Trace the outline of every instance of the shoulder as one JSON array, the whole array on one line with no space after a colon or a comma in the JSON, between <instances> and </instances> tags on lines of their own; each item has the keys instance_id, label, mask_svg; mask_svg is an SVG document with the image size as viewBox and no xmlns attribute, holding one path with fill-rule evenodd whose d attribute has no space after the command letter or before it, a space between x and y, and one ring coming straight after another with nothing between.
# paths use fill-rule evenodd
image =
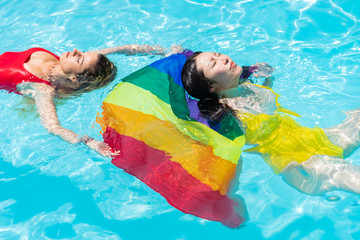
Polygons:
<instances>
[{"instance_id":1,"label":"shoulder","mask_svg":"<svg viewBox=\"0 0 360 240\"><path fill-rule=\"evenodd\" d=\"M50 57L51 61L54 57L55 56L51 53L47 51L46 52L44 51L36 51L31 54L31 59L35 59L48 60Z\"/></svg>"},{"instance_id":2,"label":"shoulder","mask_svg":"<svg viewBox=\"0 0 360 240\"><path fill-rule=\"evenodd\" d=\"M41 95L45 95L54 96L55 94L55 88L45 83L25 82L22 83L17 85L17 91L21 93L22 95L34 98Z\"/></svg>"},{"instance_id":3,"label":"shoulder","mask_svg":"<svg viewBox=\"0 0 360 240\"><path fill-rule=\"evenodd\" d=\"M43 48L31 48L27 50L28 53L29 51L31 55L31 59L48 60L54 60L54 57L57 60L59 60L59 56Z\"/></svg>"}]
</instances>

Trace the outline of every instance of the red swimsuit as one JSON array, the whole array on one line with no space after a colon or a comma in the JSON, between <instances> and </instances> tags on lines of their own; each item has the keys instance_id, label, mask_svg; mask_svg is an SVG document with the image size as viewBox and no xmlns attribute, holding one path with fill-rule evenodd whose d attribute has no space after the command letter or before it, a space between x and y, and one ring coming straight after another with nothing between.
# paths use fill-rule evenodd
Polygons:
<instances>
[{"instance_id":1,"label":"red swimsuit","mask_svg":"<svg viewBox=\"0 0 360 240\"><path fill-rule=\"evenodd\" d=\"M19 93L15 90L17 85L23 82L32 82L43 83L51 85L49 82L37 77L29 72L24 67L24 63L28 62L32 53L39 51L45 52L49 53L55 57L59 60L58 56L42 48L32 48L22 52L6 52L0 55L0 89L6 90L10 92L14 92Z\"/></svg>"}]
</instances>

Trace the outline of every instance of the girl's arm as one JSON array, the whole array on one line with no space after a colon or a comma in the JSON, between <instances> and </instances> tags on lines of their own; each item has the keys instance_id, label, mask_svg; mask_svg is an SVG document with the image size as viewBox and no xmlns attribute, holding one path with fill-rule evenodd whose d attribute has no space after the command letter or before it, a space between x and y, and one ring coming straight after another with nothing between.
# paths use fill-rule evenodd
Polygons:
<instances>
[{"instance_id":1,"label":"girl's arm","mask_svg":"<svg viewBox=\"0 0 360 240\"><path fill-rule=\"evenodd\" d=\"M235 90L232 94L228 94L225 98L220 99L220 102L227 105L232 109L244 113L258 114L263 113L271 115L275 113L278 109L277 102L277 97L271 89L252 84L247 84L245 83L235 89L237 92L236 94Z\"/></svg>"},{"instance_id":2,"label":"girl's arm","mask_svg":"<svg viewBox=\"0 0 360 240\"><path fill-rule=\"evenodd\" d=\"M257 68L253 73L252 75L256 78L264 77L265 79L262 85L270 88L273 86L274 76L273 78L272 74L275 69L273 67L266 63L256 63L256 64L252 66L256 66Z\"/></svg>"},{"instance_id":3,"label":"girl's arm","mask_svg":"<svg viewBox=\"0 0 360 240\"><path fill-rule=\"evenodd\" d=\"M158 46L144 45L132 44L128 44L130 45L125 45L107 48L93 51L91 52L97 52L95 53L106 55L115 53L120 54L133 55L141 53L146 53L158 55L163 55L165 54L163 49L162 48Z\"/></svg>"},{"instance_id":4,"label":"girl's arm","mask_svg":"<svg viewBox=\"0 0 360 240\"><path fill-rule=\"evenodd\" d=\"M42 83L24 83L20 85L19 92L26 96L33 98L35 101L38 113L39 113L42 125L46 128L48 132L58 136L67 142L74 144L79 143L83 143L92 149L104 156L110 156L111 153L107 144L103 142L95 140L87 136L81 137L74 132L61 126L60 122L59 122L54 101L55 90L52 87Z\"/></svg>"},{"instance_id":5,"label":"girl's arm","mask_svg":"<svg viewBox=\"0 0 360 240\"><path fill-rule=\"evenodd\" d=\"M276 79L272 76L271 76L267 78L266 77L262 85L263 86L267 87L272 88L274 79Z\"/></svg>"}]
</instances>

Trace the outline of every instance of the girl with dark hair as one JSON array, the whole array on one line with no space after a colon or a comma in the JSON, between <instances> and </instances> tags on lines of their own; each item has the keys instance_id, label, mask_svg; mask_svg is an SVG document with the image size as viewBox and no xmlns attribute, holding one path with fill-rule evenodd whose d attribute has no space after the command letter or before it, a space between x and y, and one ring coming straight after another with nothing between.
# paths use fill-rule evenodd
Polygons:
<instances>
[{"instance_id":1,"label":"girl with dark hair","mask_svg":"<svg viewBox=\"0 0 360 240\"><path fill-rule=\"evenodd\" d=\"M235 117L245 133L246 143L255 146L245 151L261 154L266 162L270 165L275 173L279 173L287 183L302 192L313 195L317 195L332 190L343 190L360 194L360 166L354 165L343 160L343 156L347 156L360 146L360 108L347 112L347 117L341 124L325 129L303 127L288 115L298 116L297 114L281 107L277 100L279 95L275 94L269 87L252 84L247 78L252 74L256 74L256 77L265 77L265 85L269 86L272 84L271 73L274 69L266 64L259 64L248 67L240 67L229 57L223 54L206 52L197 52L186 61L182 71L182 79L185 90L192 96L199 99L198 105L202 115L213 121L217 120L226 114L231 114Z\"/></svg>"},{"instance_id":2,"label":"girl with dark hair","mask_svg":"<svg viewBox=\"0 0 360 240\"><path fill-rule=\"evenodd\" d=\"M134 44L121 46L88 52L81 52L75 49L71 52L66 52L58 56L42 48L32 48L22 52L6 52L0 55L0 88L10 92L14 92L30 98L34 99L41 121L45 128L51 133L59 136L66 141L70 143L76 143L81 142L103 155L108 156L111 154L106 144L86 136L81 137L72 131L61 126L57 116L54 98L62 96L69 96L91 91L104 86L113 80L116 75L116 68L105 55L113 53L117 53L130 55L140 53L145 53L164 54L159 48L147 45L138 45Z\"/></svg>"}]
</instances>

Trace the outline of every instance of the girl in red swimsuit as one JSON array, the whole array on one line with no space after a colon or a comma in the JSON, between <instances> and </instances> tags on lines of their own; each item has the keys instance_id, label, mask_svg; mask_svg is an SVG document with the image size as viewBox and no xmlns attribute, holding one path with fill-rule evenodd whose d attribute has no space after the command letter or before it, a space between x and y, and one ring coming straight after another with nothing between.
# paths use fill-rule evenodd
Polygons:
<instances>
[{"instance_id":1,"label":"girl in red swimsuit","mask_svg":"<svg viewBox=\"0 0 360 240\"><path fill-rule=\"evenodd\" d=\"M47 130L51 133L59 136L66 141L70 143L76 143L81 142L105 156L109 156L111 152L106 144L86 136L81 137L72 131L61 126L57 116L54 98L62 95L74 95L99 88L111 82L116 77L116 68L108 59L105 55L113 53L117 53L130 55L140 53L149 53L162 54L159 48L154 47L147 45L126 45L90 52L81 52L75 49L71 52L66 52L58 56L42 48L32 48L22 52L6 52L0 55L0 88L10 92L14 92L34 99L42 123Z\"/></svg>"}]
</instances>

